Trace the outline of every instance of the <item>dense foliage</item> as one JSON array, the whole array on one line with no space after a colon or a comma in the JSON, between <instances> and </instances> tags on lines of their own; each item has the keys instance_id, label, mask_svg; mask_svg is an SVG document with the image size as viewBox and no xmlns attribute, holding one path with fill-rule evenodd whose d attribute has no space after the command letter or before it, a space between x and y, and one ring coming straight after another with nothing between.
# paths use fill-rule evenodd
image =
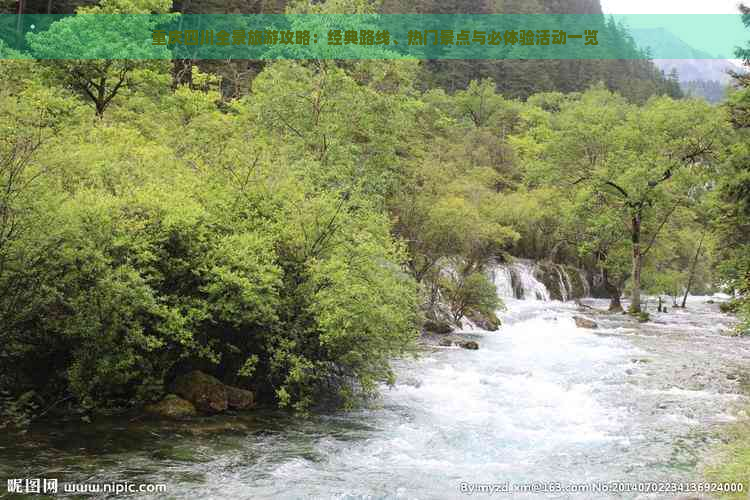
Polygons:
<instances>
[{"instance_id":1,"label":"dense foliage","mask_svg":"<svg viewBox=\"0 0 750 500\"><path fill-rule=\"evenodd\" d=\"M715 207L713 222L721 242L719 247L720 259L719 268L726 287L735 294L736 301L729 306L729 310L740 313L745 321L741 329L750 334L750 141L750 77L746 74L738 74L735 79L737 89L730 94L727 104L730 120L737 134L737 141L731 145L724 171L721 177ZM750 46L737 50L737 56L742 58L746 67L750 67ZM750 8L741 5L745 27L750 28Z\"/></svg>"},{"instance_id":2,"label":"dense foliage","mask_svg":"<svg viewBox=\"0 0 750 500\"><path fill-rule=\"evenodd\" d=\"M642 291L677 298L685 292L724 288L738 294L738 309L749 315L750 261L750 174L748 170L748 89L735 91L726 107L717 108L697 99L674 99L659 89L623 95L607 80L579 92L536 92L523 102L518 93L489 78L472 79L448 92L440 85L424 86L425 64L406 61L279 61L259 69L243 97L227 100L224 76L189 67L190 77L181 83L168 63L45 62L17 61L0 64L0 396L6 417L22 421L23 409L66 401L82 408L128 406L160 398L176 373L198 367L234 384L255 389L262 400L301 410L330 401L350 403L394 378L388 361L412 350L421 323L483 317L496 324L495 310L501 306L487 273L489 266L512 255L578 266L595 275L616 309L625 290L636 313ZM101 8L164 11L164 2L107 0ZM50 32L29 36L30 47L41 52L56 40L54 25ZM104 85L104 101L91 90Z\"/></svg>"},{"instance_id":3,"label":"dense foliage","mask_svg":"<svg viewBox=\"0 0 750 500\"><path fill-rule=\"evenodd\" d=\"M595 29L603 39L612 40L612 46L619 47L618 59L580 60L437 60L425 61L418 66L417 85L422 91L438 86L450 92L468 88L470 82L489 78L494 81L498 91L507 97L526 98L535 93L556 90L566 92L581 91L602 81L611 89L636 102L645 102L650 96L664 94L679 98L682 94L679 82L656 67L635 44L625 27L604 16L599 0L464 0L449 2L442 0L329 0L325 2L292 0L200 0L165 2L142 0L103 2L100 8L98 0L25 0L17 4L10 1L6 7L0 0L0 12L14 13L20 7L24 13L35 14L85 12L141 12L144 5L153 4L155 12L171 11L186 14L247 13L277 14L287 12L323 12L332 13L377 12L385 14L454 14L461 13L486 14L586 14L587 29ZM228 99L241 97L249 92L252 81L265 65L262 61L242 60L209 60L201 61L177 60L173 62L172 75L176 84L190 84L192 75L191 69L195 64L203 71L219 75L222 98ZM96 37L96 27L87 26L88 36ZM60 26L48 36L53 38L65 29ZM106 69L112 74L114 69L110 63ZM71 72L63 76L76 78L76 74ZM114 79L113 86L120 78L116 73ZM100 46L90 50L106 50ZM321 10L316 4L325 4Z\"/></svg>"}]
</instances>

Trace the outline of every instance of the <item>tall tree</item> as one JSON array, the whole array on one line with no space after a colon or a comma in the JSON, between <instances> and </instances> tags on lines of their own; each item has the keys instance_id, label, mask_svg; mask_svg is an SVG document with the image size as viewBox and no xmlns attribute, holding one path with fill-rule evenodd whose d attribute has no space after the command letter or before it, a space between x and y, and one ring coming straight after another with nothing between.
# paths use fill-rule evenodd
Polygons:
<instances>
[{"instance_id":1,"label":"tall tree","mask_svg":"<svg viewBox=\"0 0 750 500\"><path fill-rule=\"evenodd\" d=\"M46 60L56 78L69 84L94 106L96 116L100 118L116 96L124 89L135 85L137 80L133 74L139 69L166 69L167 61L154 60L156 46L144 48L137 38L112 36L108 30L109 22L102 22L95 14L143 14L168 12L172 0L102 0L99 6L78 8L77 16L62 19L52 24L49 30L38 33L28 33L27 38L35 57ZM128 23L128 33L139 33L140 39L148 39L155 24L153 19L140 16L123 16L117 23ZM89 57L82 59L60 59L60 50L71 44L77 44Z\"/></svg>"},{"instance_id":2,"label":"tall tree","mask_svg":"<svg viewBox=\"0 0 750 500\"><path fill-rule=\"evenodd\" d=\"M721 148L723 129L720 115L706 103L695 101L675 101L668 98L653 99L643 108L636 107L603 89L594 89L584 94L580 100L567 103L551 121L552 132L547 149L542 157L548 166L548 174L601 200L600 211L617 213L627 228L631 256L630 261L631 312L640 312L641 283L644 258L649 254L660 232L684 197L689 196L692 187L701 181L701 169L705 170ZM557 169L563 174L555 174L553 169Z\"/></svg>"}]
</instances>

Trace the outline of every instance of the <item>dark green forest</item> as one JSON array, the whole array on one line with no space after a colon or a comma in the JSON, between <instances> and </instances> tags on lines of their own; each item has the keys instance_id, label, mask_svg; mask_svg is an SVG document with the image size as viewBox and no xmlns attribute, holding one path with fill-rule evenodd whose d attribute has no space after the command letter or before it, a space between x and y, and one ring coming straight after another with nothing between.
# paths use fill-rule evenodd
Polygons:
<instances>
[{"instance_id":1,"label":"dark green forest","mask_svg":"<svg viewBox=\"0 0 750 500\"><path fill-rule=\"evenodd\" d=\"M318 2L289 2L285 0L247 1L186 0L182 2L138 6L136 1L131 8L113 6L100 12L124 13L173 12L188 14L209 14L240 13L249 14L312 13L319 12L332 13L377 12L385 14L576 14L601 15L596 27L601 37L617 41L620 54L627 54L629 58L618 60L432 60L420 64L415 79L415 88L424 91L439 87L450 93L468 88L470 82L490 78L504 97L525 99L535 93L549 91L571 92L584 90L600 82L634 102L644 103L651 95L681 96L679 81L655 67L635 44L625 28L604 16L598 1L582 0L468 0L456 2L445 2L438 0L405 1L401 0L384 0L380 2L326 2L322 10ZM193 65L220 78L222 96L227 99L238 99L249 93L252 81L265 65L260 61L198 61L178 60L173 63L172 72L175 85L191 83ZM65 14L96 7L97 1L26 0L20 3L24 14ZM14 13L14 1L4 11Z\"/></svg>"},{"instance_id":2,"label":"dark green forest","mask_svg":"<svg viewBox=\"0 0 750 500\"><path fill-rule=\"evenodd\" d=\"M389 360L413 353L424 324L456 323L464 317L482 318L496 328L499 300L486 272L493 263L524 257L574 267L599 280L598 294L611 298L611 308L641 314L641 295L671 296L678 307L684 293L727 292L737 297L726 306L744 319L739 334L750 328L750 79L738 76L726 102L718 106L682 95L677 80L666 76L647 59L586 61L230 61L3 61L0 66L0 390L4 420L22 424L53 407L89 412L136 407L162 398L175 375L198 368L230 384L253 391L261 403L304 411L328 404L351 406L394 377ZM323 3L108 0L95 2L21 1L23 13L276 12L602 13L597 1L457 1L447 9L436 2L333 0ZM637 52L625 29L602 18L603 30ZM52 41L41 34L27 40L36 51Z\"/></svg>"}]
</instances>

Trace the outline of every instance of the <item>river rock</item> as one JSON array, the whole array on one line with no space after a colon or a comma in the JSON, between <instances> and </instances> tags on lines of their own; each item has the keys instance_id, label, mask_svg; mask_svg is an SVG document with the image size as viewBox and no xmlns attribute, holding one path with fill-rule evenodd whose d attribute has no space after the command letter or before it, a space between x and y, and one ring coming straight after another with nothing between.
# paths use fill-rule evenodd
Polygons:
<instances>
[{"instance_id":1,"label":"river rock","mask_svg":"<svg viewBox=\"0 0 750 500\"><path fill-rule=\"evenodd\" d=\"M450 337L443 338L439 340L439 345L443 347L450 347L455 346L470 350L476 350L480 348L478 342L459 337L452 336Z\"/></svg>"},{"instance_id":2,"label":"river rock","mask_svg":"<svg viewBox=\"0 0 750 500\"><path fill-rule=\"evenodd\" d=\"M196 456L195 452L195 448L189 447L175 447L167 446L157 450L152 453L152 457L159 460L174 460L186 462L197 462L201 461ZM206 461L206 459L202 460L202 461Z\"/></svg>"},{"instance_id":3,"label":"river rock","mask_svg":"<svg viewBox=\"0 0 750 500\"><path fill-rule=\"evenodd\" d=\"M200 371L196 370L184 375L177 377L172 385L172 391L192 403L199 410L204 412L213 413L225 411L228 407L228 394L227 387L217 379Z\"/></svg>"},{"instance_id":4,"label":"river rock","mask_svg":"<svg viewBox=\"0 0 750 500\"><path fill-rule=\"evenodd\" d=\"M423 325L423 329L428 332L440 334L448 334L453 331L453 327L448 321L440 320L427 320Z\"/></svg>"},{"instance_id":5,"label":"river rock","mask_svg":"<svg viewBox=\"0 0 750 500\"><path fill-rule=\"evenodd\" d=\"M467 314L467 318L475 325L480 328L484 330L491 331L496 331L499 329L500 321L494 313L488 315L475 311L473 311Z\"/></svg>"},{"instance_id":6,"label":"river rock","mask_svg":"<svg viewBox=\"0 0 750 500\"><path fill-rule=\"evenodd\" d=\"M188 418L196 415L197 411L195 407L191 402L181 398L174 394L168 394L162 401L144 406L145 413L160 417L178 420Z\"/></svg>"},{"instance_id":7,"label":"river rock","mask_svg":"<svg viewBox=\"0 0 750 500\"><path fill-rule=\"evenodd\" d=\"M233 409L242 410L252 408L255 404L254 395L251 391L231 386L224 386L226 387L228 399L227 398L228 407Z\"/></svg>"},{"instance_id":8,"label":"river rock","mask_svg":"<svg viewBox=\"0 0 750 500\"><path fill-rule=\"evenodd\" d=\"M470 340L466 340L464 341L458 342L458 344L461 348L471 350L478 350L479 346L477 342L475 341Z\"/></svg>"},{"instance_id":9,"label":"river rock","mask_svg":"<svg viewBox=\"0 0 750 500\"><path fill-rule=\"evenodd\" d=\"M573 318L577 327L581 328L594 329L598 328L597 323L590 319L578 316L573 316Z\"/></svg>"}]
</instances>

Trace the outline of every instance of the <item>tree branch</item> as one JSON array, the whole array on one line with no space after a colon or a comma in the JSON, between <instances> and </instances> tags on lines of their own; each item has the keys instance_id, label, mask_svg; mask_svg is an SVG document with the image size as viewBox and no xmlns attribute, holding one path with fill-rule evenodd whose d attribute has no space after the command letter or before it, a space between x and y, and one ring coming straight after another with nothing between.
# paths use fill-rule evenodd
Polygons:
<instances>
[{"instance_id":1,"label":"tree branch","mask_svg":"<svg viewBox=\"0 0 750 500\"><path fill-rule=\"evenodd\" d=\"M611 181L606 181L604 185L608 185L614 188L626 199L630 198L629 197L628 193L621 187L613 182Z\"/></svg>"},{"instance_id":2,"label":"tree branch","mask_svg":"<svg viewBox=\"0 0 750 500\"><path fill-rule=\"evenodd\" d=\"M645 257L649 252L654 244L659 233L663 227L679 205L678 201L667 214L661 222L654 234L653 234L649 243L646 248L642 253L642 256Z\"/></svg>"}]
</instances>

